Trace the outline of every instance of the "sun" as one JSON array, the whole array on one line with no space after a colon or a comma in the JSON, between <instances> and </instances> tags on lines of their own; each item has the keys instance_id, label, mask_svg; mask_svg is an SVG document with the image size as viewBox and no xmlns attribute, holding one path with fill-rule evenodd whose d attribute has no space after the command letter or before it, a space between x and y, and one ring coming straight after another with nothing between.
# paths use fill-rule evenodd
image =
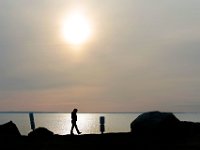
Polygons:
<instances>
[{"instance_id":1,"label":"sun","mask_svg":"<svg viewBox=\"0 0 200 150\"><path fill-rule=\"evenodd\" d=\"M78 45L82 44L88 41L91 35L91 23L90 25L89 21L83 13L76 11L77 12L72 12L67 18L66 16L65 22L64 20L62 31L64 38L69 44Z\"/></svg>"}]
</instances>

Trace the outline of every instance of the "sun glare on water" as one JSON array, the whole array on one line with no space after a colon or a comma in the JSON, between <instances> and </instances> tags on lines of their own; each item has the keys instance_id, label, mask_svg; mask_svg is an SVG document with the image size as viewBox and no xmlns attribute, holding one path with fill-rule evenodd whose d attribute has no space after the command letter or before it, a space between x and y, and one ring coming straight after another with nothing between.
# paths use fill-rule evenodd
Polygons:
<instances>
[{"instance_id":1,"label":"sun glare on water","mask_svg":"<svg viewBox=\"0 0 200 150\"><path fill-rule=\"evenodd\" d=\"M64 22L63 25L62 31L64 38L69 44L78 45L82 44L88 41L91 35L91 26L88 19L84 15L83 13L76 11L77 12L73 12L66 17Z\"/></svg>"}]
</instances>

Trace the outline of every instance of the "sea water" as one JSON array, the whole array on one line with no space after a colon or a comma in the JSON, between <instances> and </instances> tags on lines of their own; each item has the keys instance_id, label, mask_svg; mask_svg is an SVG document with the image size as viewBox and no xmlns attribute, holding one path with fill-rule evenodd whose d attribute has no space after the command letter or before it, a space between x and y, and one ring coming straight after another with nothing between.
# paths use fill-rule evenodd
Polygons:
<instances>
[{"instance_id":1,"label":"sea water","mask_svg":"<svg viewBox=\"0 0 200 150\"><path fill-rule=\"evenodd\" d=\"M115 132L130 132L130 125L132 121L138 117L141 113L77 113L78 119L77 124L80 131L84 134L100 134L100 117L104 117L105 134L106 133ZM42 127L44 127L51 131L55 134L63 135L70 134L71 122L71 118L70 113L33 113L34 115L35 128ZM16 124L17 127L22 135L27 135L32 131L30 123L29 113L0 113L0 124L3 124L8 122L11 121ZM174 113L174 114L179 120L184 121L200 122L200 113Z\"/></svg>"}]
</instances>

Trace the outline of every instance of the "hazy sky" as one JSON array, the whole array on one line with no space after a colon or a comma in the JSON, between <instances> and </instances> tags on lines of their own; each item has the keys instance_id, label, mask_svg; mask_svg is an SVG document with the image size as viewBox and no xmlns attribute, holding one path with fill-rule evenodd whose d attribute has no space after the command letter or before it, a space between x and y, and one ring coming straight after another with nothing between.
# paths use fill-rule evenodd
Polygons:
<instances>
[{"instance_id":1,"label":"hazy sky","mask_svg":"<svg viewBox=\"0 0 200 150\"><path fill-rule=\"evenodd\" d=\"M200 111L200 0L82 0L78 1L74 0L0 0L0 111L43 111L70 112L74 107L78 108L80 112L128 112L157 110L164 111ZM63 23L68 15L73 11L81 10L82 14L86 18L90 25L91 29L91 35L85 43L75 46L66 41L62 33Z\"/></svg>"}]
</instances>

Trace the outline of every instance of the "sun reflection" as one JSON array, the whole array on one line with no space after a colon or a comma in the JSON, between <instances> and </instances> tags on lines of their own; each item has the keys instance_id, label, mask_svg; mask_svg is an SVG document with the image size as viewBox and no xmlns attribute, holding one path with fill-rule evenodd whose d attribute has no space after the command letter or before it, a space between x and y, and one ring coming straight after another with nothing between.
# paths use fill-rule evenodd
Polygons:
<instances>
[{"instance_id":1,"label":"sun reflection","mask_svg":"<svg viewBox=\"0 0 200 150\"><path fill-rule=\"evenodd\" d=\"M84 133L84 132L86 133L90 133L94 131L96 129L97 123L95 119L96 119L95 116L92 115L88 113L89 114L85 113L79 113L78 116L78 120L77 124L79 129L80 129L80 131Z\"/></svg>"}]
</instances>

